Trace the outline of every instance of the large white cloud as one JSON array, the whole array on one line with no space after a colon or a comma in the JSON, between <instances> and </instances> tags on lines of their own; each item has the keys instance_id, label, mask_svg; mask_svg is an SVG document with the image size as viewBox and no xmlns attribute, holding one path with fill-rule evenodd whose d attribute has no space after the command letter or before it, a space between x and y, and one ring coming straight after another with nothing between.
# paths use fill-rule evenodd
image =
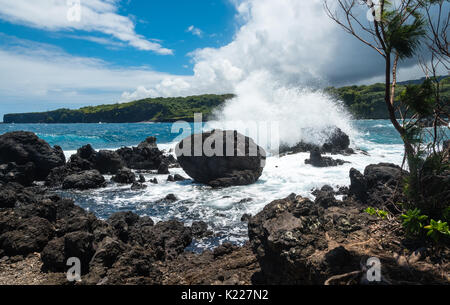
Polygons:
<instances>
[{"instance_id":1,"label":"large white cloud","mask_svg":"<svg viewBox=\"0 0 450 305\"><path fill-rule=\"evenodd\" d=\"M197 50L191 53L194 63L194 76L179 82L176 77L169 79L165 78L160 84L141 84L139 90L124 93L123 100L140 97L177 94L212 93L234 92L238 85L256 71L265 71L280 83L287 86L317 85L321 86L332 85L357 84L375 80L380 81L383 74L383 59L373 50L362 44L352 36L346 33L326 15L323 5L323 0L229 0L236 5L237 14L236 20L242 24L232 42L220 48L207 48ZM419 76L420 69L416 65L416 59L402 63L399 75L400 79Z\"/></svg>"},{"instance_id":2,"label":"large white cloud","mask_svg":"<svg viewBox=\"0 0 450 305\"><path fill-rule=\"evenodd\" d=\"M173 54L172 50L165 48L159 43L148 39L136 33L134 22L128 17L118 14L118 6L119 0L50 0L0 0L0 18L9 22L22 24L41 29L53 31L66 30L81 30L91 32L96 32L106 34L126 43L140 50L152 51L164 55Z\"/></svg>"}]
</instances>

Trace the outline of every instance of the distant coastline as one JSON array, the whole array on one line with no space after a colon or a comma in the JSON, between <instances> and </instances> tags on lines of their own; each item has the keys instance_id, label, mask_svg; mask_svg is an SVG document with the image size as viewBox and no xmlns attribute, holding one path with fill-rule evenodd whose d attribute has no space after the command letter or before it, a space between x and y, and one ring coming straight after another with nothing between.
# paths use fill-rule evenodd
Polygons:
<instances>
[{"instance_id":1,"label":"distant coastline","mask_svg":"<svg viewBox=\"0 0 450 305\"><path fill-rule=\"evenodd\" d=\"M66 109L60 109L44 112L24 113L4 114L3 123L42 123L46 124L59 123L146 123L186 121L193 122L195 113L202 113L204 122L212 119L212 112L224 105L225 101L233 98L234 94L227 94L219 95L210 94L197 96L162 98L149 98L126 103L84 107L76 110ZM332 87L325 88L324 91L332 96L337 100L341 100L355 119L389 119L389 115L386 109L384 99L384 84L378 83L373 85L347 86L338 88ZM440 78L441 94L441 99L444 105L450 101L450 77L444 76ZM400 94L408 84L420 84L424 79L399 82L397 93Z\"/></svg>"},{"instance_id":2,"label":"distant coastline","mask_svg":"<svg viewBox=\"0 0 450 305\"><path fill-rule=\"evenodd\" d=\"M183 97L161 98L149 98L126 103L101 105L97 106L85 107L76 110L66 109L58 109L53 111L28 113L5 114L3 118L3 123L44 123L48 124L57 123L126 123L153 122L175 122L180 120L187 121L194 121L194 113L203 113L203 120L207 120L211 117L213 110L219 108L225 101L234 97L232 94L216 95L210 94L208 95L203 95Z\"/></svg>"}]
</instances>

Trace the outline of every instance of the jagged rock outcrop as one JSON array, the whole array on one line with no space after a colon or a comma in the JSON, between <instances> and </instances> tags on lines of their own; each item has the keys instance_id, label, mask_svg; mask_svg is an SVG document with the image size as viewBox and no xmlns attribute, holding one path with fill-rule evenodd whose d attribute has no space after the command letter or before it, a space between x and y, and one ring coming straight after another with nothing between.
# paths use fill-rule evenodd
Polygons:
<instances>
[{"instance_id":1,"label":"jagged rock outcrop","mask_svg":"<svg viewBox=\"0 0 450 305\"><path fill-rule=\"evenodd\" d=\"M111 180L117 183L124 184L133 184L135 181L136 183L136 177L134 173L129 169L127 168L123 168L118 171L116 175L113 176Z\"/></svg>"},{"instance_id":2,"label":"jagged rock outcrop","mask_svg":"<svg viewBox=\"0 0 450 305\"><path fill-rule=\"evenodd\" d=\"M19 131L15 131L0 135L0 164L14 163L14 166L18 172L23 174L25 172L30 176L29 180L44 180L52 169L65 164L65 157L63 151L59 146L51 147L48 143L41 139L31 132ZM26 169L18 169L18 166L26 166ZM22 179L19 179L15 182L18 182ZM33 165L29 165L30 161Z\"/></svg>"},{"instance_id":3,"label":"jagged rock outcrop","mask_svg":"<svg viewBox=\"0 0 450 305\"><path fill-rule=\"evenodd\" d=\"M303 152L310 152L317 149L321 153L325 153L340 154L349 155L354 153L353 149L349 148L350 143L350 139L348 135L343 132L340 128L329 128L330 132L325 132L322 136L327 138L322 145L319 145L310 143L300 142L293 146L285 145L281 145L279 151L280 154L284 154L286 153L293 154Z\"/></svg>"},{"instance_id":4,"label":"jagged rock outcrop","mask_svg":"<svg viewBox=\"0 0 450 305\"><path fill-rule=\"evenodd\" d=\"M330 157L323 157L321 154L320 149L316 147L310 152L310 158L305 160L305 164L309 164L315 167L330 167L342 165L349 162L339 159L334 159Z\"/></svg>"},{"instance_id":5,"label":"jagged rock outcrop","mask_svg":"<svg viewBox=\"0 0 450 305\"><path fill-rule=\"evenodd\" d=\"M131 169L148 170L157 170L165 158L162 151L161 152L157 146L155 137L148 137L145 141L141 142L137 147L128 148L130 147L123 147L116 151L121 157L124 161L127 167Z\"/></svg>"},{"instance_id":6,"label":"jagged rock outcrop","mask_svg":"<svg viewBox=\"0 0 450 305\"><path fill-rule=\"evenodd\" d=\"M131 212L120 212L112 215L106 222L98 219L92 214L75 205L73 201L48 193L41 187L24 188L18 184L12 183L2 186L0 214L0 254L10 256L22 255L24 257L33 252L40 252L40 257L43 263L42 272L66 272L68 268L66 264L69 257L76 257L80 259L83 282L87 284L162 284L162 277L160 266L162 261L176 259L192 241L191 227L184 226L180 221L172 220L155 224L151 218L139 216ZM197 236L204 234L202 224L194 231Z\"/></svg>"},{"instance_id":7,"label":"jagged rock outcrop","mask_svg":"<svg viewBox=\"0 0 450 305\"><path fill-rule=\"evenodd\" d=\"M323 284L329 276L354 270L355 266L359 266L359 258L355 258L347 251L336 250L328 245L326 235L336 238L360 229L370 221L370 217L359 215L358 210L338 207L330 207L326 209L308 199L293 194L286 198L274 201L268 205L259 213L251 218L249 222L249 238L254 252L260 264L265 281L270 284Z\"/></svg>"},{"instance_id":8,"label":"jagged rock outcrop","mask_svg":"<svg viewBox=\"0 0 450 305\"><path fill-rule=\"evenodd\" d=\"M381 163L377 164L373 164L366 167L363 174L353 168L350 171L350 178L351 184L349 188L349 194L359 201L377 207L388 206L394 202L404 202L405 200L402 190L403 181L402 177L407 173L398 166L390 163Z\"/></svg>"}]
</instances>

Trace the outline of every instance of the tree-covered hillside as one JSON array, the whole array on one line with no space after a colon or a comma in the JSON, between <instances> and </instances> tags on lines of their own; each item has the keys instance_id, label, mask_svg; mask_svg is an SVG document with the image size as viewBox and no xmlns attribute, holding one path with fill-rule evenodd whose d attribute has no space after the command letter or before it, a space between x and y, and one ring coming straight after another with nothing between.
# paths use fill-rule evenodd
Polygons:
<instances>
[{"instance_id":1,"label":"tree-covered hillside","mask_svg":"<svg viewBox=\"0 0 450 305\"><path fill-rule=\"evenodd\" d=\"M222 105L228 99L233 98L232 94L224 95L205 95L185 97L165 98L151 98L125 103L85 107L77 110L63 109L48 112L34 113L6 114L4 118L4 123L96 123L100 122L109 123L126 123L150 121L157 122L170 122L180 120L192 121L195 113L203 113L203 120L208 120L213 110ZM330 87L325 89L325 91L344 103L356 119L388 119L388 114L384 100L384 84L378 83L372 85L350 86L338 88ZM443 77L440 82L441 101L450 105L450 77ZM420 84L424 79L398 83L396 93L397 99L408 84Z\"/></svg>"},{"instance_id":2,"label":"tree-covered hillside","mask_svg":"<svg viewBox=\"0 0 450 305\"><path fill-rule=\"evenodd\" d=\"M4 119L4 123L96 123L100 122L109 123L126 123L150 121L166 121L168 122L180 120L192 121L195 113L202 113L205 120L211 115L213 109L221 105L228 99L234 96L230 94L224 95L205 95L185 97L165 98L150 98L126 103L86 107L76 110L64 109L60 109L53 111L37 113L5 114Z\"/></svg>"},{"instance_id":3,"label":"tree-covered hillside","mask_svg":"<svg viewBox=\"0 0 450 305\"><path fill-rule=\"evenodd\" d=\"M385 86L381 83L371 85L351 86L338 88L330 87L324 90L336 98L343 101L355 118L364 119L388 119L389 117L387 109L384 100L384 94ZM450 102L450 77L445 77L440 80L441 101L445 104ZM398 98L408 84L417 84L423 82L424 79L420 80L398 83L396 90L396 98Z\"/></svg>"}]
</instances>

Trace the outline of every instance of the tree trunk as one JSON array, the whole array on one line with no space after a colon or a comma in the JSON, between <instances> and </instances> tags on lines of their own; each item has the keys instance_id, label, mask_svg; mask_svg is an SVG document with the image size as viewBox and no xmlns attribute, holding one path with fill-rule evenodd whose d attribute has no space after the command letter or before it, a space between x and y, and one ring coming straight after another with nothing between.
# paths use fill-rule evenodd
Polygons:
<instances>
[{"instance_id":1,"label":"tree trunk","mask_svg":"<svg viewBox=\"0 0 450 305\"><path fill-rule=\"evenodd\" d=\"M391 90L391 54L386 52L385 62L386 66L385 67L385 103L387 107L389 113L389 117L391 122L397 131L400 135L404 143L406 158L407 156L408 165L411 170L411 162L413 158L414 154L414 149L413 147L406 137L406 131L400 124L396 119L395 110L393 103L394 95L396 90Z\"/></svg>"}]
</instances>

